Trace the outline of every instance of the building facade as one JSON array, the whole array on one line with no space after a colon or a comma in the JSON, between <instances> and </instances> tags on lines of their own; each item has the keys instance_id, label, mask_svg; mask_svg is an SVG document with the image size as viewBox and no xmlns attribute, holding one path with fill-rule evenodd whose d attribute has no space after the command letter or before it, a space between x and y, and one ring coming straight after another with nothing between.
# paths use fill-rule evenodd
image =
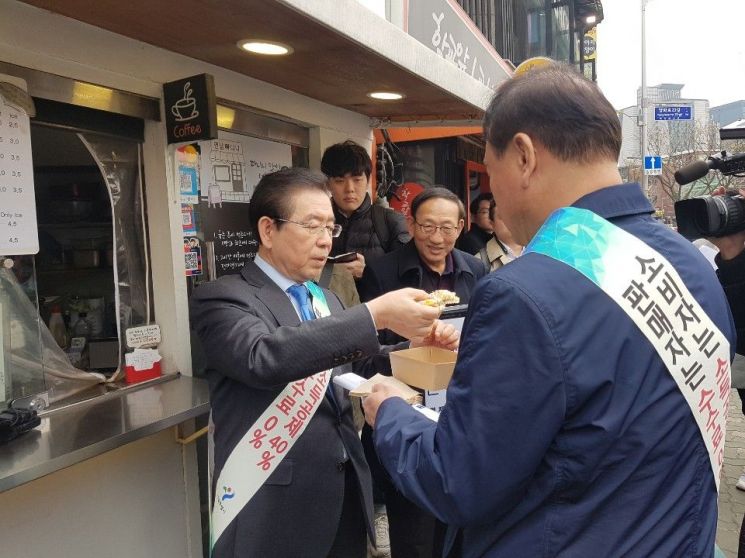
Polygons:
<instances>
[{"instance_id":1,"label":"building facade","mask_svg":"<svg viewBox=\"0 0 745 558\"><path fill-rule=\"evenodd\" d=\"M542 56L576 65L584 71L587 64L587 76L594 78L594 38L585 35L604 19L601 0L458 0L458 2L497 51L516 66L528 58Z\"/></svg>"},{"instance_id":2,"label":"building facade","mask_svg":"<svg viewBox=\"0 0 745 558\"><path fill-rule=\"evenodd\" d=\"M710 111L712 121L716 123L720 127L725 126L739 120L745 119L745 100L738 100L711 108Z\"/></svg>"}]
</instances>

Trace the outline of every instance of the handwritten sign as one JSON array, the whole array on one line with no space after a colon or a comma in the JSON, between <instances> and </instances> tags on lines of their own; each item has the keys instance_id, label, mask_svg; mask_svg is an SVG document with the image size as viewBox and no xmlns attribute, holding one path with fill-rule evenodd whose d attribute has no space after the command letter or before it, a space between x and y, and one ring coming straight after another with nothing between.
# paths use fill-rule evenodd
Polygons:
<instances>
[{"instance_id":1,"label":"handwritten sign","mask_svg":"<svg viewBox=\"0 0 745 558\"><path fill-rule=\"evenodd\" d=\"M410 35L471 76L489 87L497 83L498 77L507 75L507 70L504 62L491 45L456 3L445 0L409 0L408 31Z\"/></svg>"},{"instance_id":2,"label":"handwritten sign","mask_svg":"<svg viewBox=\"0 0 745 558\"><path fill-rule=\"evenodd\" d=\"M259 180L266 174L292 166L292 154L290 145L255 138L228 132L219 131L218 139L199 143L201 154L200 181L202 198L206 198L211 206L222 206L223 202L248 203Z\"/></svg>"},{"instance_id":3,"label":"handwritten sign","mask_svg":"<svg viewBox=\"0 0 745 558\"><path fill-rule=\"evenodd\" d=\"M0 92L0 254L7 255L36 254L39 250L34 189L33 172L29 115L21 106L12 102ZM22 80L13 79L0 75L0 82L9 82L11 87L26 89ZM24 91L17 91L22 95Z\"/></svg>"},{"instance_id":4,"label":"handwritten sign","mask_svg":"<svg viewBox=\"0 0 745 558\"><path fill-rule=\"evenodd\" d=\"M161 341L161 336L160 327L156 324L143 326L126 329L125 333L126 337L126 344L128 348L137 348L149 345L158 345Z\"/></svg>"},{"instance_id":5,"label":"handwritten sign","mask_svg":"<svg viewBox=\"0 0 745 558\"><path fill-rule=\"evenodd\" d=\"M198 206L204 228L204 240L213 242L215 258L215 270L217 277L230 274L238 273L244 265L254 258L258 250L258 243L249 227L248 218L248 207L244 204L229 203L219 207L213 206L202 200Z\"/></svg>"}]
</instances>

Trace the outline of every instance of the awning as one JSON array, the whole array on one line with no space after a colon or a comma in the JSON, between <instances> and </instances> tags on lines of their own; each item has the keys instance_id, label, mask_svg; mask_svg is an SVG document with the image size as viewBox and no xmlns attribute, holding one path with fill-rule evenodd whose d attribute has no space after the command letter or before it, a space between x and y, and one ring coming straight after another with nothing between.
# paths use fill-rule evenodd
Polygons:
<instances>
[{"instance_id":1,"label":"awning","mask_svg":"<svg viewBox=\"0 0 745 558\"><path fill-rule=\"evenodd\" d=\"M378 119L382 126L392 122L471 122L480 120L493 91L392 24L353 0L223 0L216 2L189 0L170 2L143 0L65 0L27 0L29 4L153 45L241 73L321 101ZM237 47L238 41L250 38L286 43L295 50L289 56L269 57L247 54ZM398 101L376 101L366 95L378 89L402 92L406 98ZM493 76L492 83L499 83L509 76L506 63L503 75Z\"/></svg>"}]
</instances>

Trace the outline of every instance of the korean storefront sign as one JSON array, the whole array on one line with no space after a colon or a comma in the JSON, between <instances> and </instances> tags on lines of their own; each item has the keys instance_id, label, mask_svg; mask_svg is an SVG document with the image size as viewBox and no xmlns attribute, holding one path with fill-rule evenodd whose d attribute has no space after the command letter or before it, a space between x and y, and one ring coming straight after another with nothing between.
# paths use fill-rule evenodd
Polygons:
<instances>
[{"instance_id":1,"label":"korean storefront sign","mask_svg":"<svg viewBox=\"0 0 745 558\"><path fill-rule=\"evenodd\" d=\"M213 76L206 74L202 74L163 84L163 89L168 143L190 142L200 140L217 138L217 116L216 101Z\"/></svg>"},{"instance_id":2,"label":"korean storefront sign","mask_svg":"<svg viewBox=\"0 0 745 558\"><path fill-rule=\"evenodd\" d=\"M505 74L505 67L499 55L454 0L408 0L407 33L471 76L488 86L494 84L495 77Z\"/></svg>"}]
</instances>

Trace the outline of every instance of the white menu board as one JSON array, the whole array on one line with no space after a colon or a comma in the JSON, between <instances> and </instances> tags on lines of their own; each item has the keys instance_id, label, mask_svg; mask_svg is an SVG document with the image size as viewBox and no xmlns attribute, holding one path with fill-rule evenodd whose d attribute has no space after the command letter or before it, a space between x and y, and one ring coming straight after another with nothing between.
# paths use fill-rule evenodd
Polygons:
<instances>
[{"instance_id":1,"label":"white menu board","mask_svg":"<svg viewBox=\"0 0 745 558\"><path fill-rule=\"evenodd\" d=\"M292 151L289 145L219 130L218 139L199 142L201 154L200 169L200 185L202 198L207 198L210 206L220 205L224 202L249 203L255 187L263 175L292 166Z\"/></svg>"},{"instance_id":2,"label":"white menu board","mask_svg":"<svg viewBox=\"0 0 745 558\"><path fill-rule=\"evenodd\" d=\"M0 90L0 255L36 254L39 250L36 214L29 115L24 109L17 105ZM0 75L0 81L18 86L20 81Z\"/></svg>"}]
</instances>

